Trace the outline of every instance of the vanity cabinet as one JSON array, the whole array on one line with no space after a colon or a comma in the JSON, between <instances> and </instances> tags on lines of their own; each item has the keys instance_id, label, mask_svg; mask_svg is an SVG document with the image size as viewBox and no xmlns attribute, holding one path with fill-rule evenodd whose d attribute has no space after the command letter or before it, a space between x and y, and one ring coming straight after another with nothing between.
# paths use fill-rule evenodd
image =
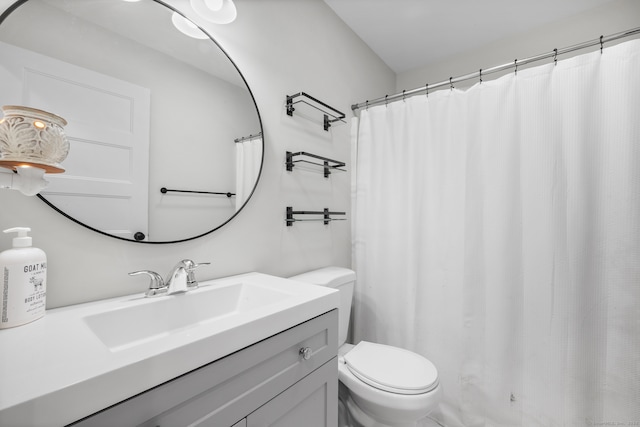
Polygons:
<instances>
[{"instance_id":1,"label":"vanity cabinet","mask_svg":"<svg viewBox=\"0 0 640 427\"><path fill-rule=\"evenodd\" d=\"M313 427L337 427L338 410L337 345L338 311L333 310L199 368L161 385L72 424L79 427L110 426L176 427L181 426L216 427L297 427L302 425Z\"/></svg>"}]
</instances>

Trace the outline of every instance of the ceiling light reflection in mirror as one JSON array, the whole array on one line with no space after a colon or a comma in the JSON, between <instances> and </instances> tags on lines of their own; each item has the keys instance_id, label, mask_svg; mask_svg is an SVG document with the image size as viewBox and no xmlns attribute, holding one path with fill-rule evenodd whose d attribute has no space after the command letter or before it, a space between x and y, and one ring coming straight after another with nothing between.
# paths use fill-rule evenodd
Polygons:
<instances>
[{"instance_id":1,"label":"ceiling light reflection in mirror","mask_svg":"<svg viewBox=\"0 0 640 427\"><path fill-rule=\"evenodd\" d=\"M237 10L233 0L190 0L190 5L199 16L210 22L217 24L227 24L233 22L237 16Z\"/></svg>"},{"instance_id":2,"label":"ceiling light reflection in mirror","mask_svg":"<svg viewBox=\"0 0 640 427\"><path fill-rule=\"evenodd\" d=\"M206 39L209 37L192 22L176 12L174 12L171 18L173 25L183 34L196 39Z\"/></svg>"}]
</instances>

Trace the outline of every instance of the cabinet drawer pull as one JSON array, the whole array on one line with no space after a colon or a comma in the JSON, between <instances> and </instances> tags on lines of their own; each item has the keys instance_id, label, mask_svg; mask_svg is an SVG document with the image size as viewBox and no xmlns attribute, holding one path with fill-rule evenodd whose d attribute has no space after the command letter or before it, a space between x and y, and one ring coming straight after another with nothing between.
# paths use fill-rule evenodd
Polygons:
<instances>
[{"instance_id":1,"label":"cabinet drawer pull","mask_svg":"<svg viewBox=\"0 0 640 427\"><path fill-rule=\"evenodd\" d=\"M308 360L311 358L312 354L312 349L309 347L302 347L304 348L300 348L299 353L302 357L304 360Z\"/></svg>"}]
</instances>

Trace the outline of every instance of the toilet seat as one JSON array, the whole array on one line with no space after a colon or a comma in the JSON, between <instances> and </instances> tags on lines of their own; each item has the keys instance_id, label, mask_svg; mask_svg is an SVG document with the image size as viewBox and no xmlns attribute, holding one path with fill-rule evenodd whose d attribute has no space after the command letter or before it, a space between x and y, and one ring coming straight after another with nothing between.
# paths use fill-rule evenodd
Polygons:
<instances>
[{"instance_id":1,"label":"toilet seat","mask_svg":"<svg viewBox=\"0 0 640 427\"><path fill-rule=\"evenodd\" d=\"M375 388L393 393L410 395L426 393L438 386L438 372L434 365L427 359L420 355L401 348L364 341L362 341L344 355L344 360L347 367L358 379Z\"/></svg>"}]
</instances>

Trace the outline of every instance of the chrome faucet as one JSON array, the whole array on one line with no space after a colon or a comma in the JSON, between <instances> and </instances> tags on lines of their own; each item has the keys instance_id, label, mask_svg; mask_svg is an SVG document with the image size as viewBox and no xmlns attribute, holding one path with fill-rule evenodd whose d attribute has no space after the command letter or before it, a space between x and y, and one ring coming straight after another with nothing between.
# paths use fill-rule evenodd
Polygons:
<instances>
[{"instance_id":1,"label":"chrome faucet","mask_svg":"<svg viewBox=\"0 0 640 427\"><path fill-rule=\"evenodd\" d=\"M195 269L202 265L209 265L209 262L196 264L193 260L185 259L177 263L176 265L169 274L165 282L168 289L168 294L184 292L198 288L198 283L195 277Z\"/></svg>"},{"instance_id":2,"label":"chrome faucet","mask_svg":"<svg viewBox=\"0 0 640 427\"><path fill-rule=\"evenodd\" d=\"M198 283L195 277L195 269L202 265L209 265L209 262L203 263L196 263L188 259L184 259L177 263L168 275L164 282L162 278L158 273L148 270L135 271L128 274L132 276L134 275L145 274L150 277L150 283L149 288L145 294L146 297L150 297L162 295L168 295L186 292L198 288Z\"/></svg>"}]
</instances>

